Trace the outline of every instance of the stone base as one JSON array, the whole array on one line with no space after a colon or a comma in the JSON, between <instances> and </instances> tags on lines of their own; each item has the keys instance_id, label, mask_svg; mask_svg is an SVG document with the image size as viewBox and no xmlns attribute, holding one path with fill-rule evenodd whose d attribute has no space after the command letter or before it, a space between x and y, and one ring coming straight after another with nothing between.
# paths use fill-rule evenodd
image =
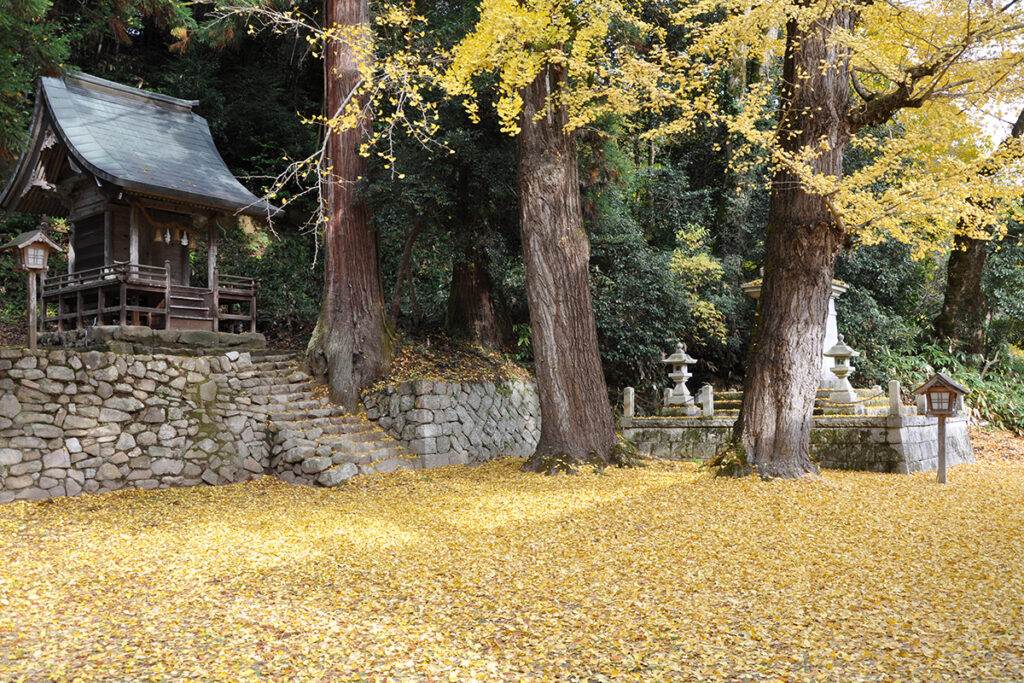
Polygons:
<instances>
[{"instance_id":1,"label":"stone base","mask_svg":"<svg viewBox=\"0 0 1024 683\"><path fill-rule=\"evenodd\" d=\"M830 417L816 417L812 428L810 448L811 458L824 468L897 473L936 471L938 462L937 418L912 415L875 417L868 416ZM674 460L709 460L730 443L734 418L634 418L620 423L624 437L631 441L641 452L655 457ZM948 466L974 461L973 448L968 434L966 417L947 419L946 444Z\"/></svg>"},{"instance_id":2,"label":"stone base","mask_svg":"<svg viewBox=\"0 0 1024 683\"><path fill-rule=\"evenodd\" d=\"M141 353L152 353L156 351L175 349L188 350L233 349L266 349L266 338L260 333L235 334L202 330L172 330L154 329L147 326L95 326L74 330L47 332L39 336L40 346L77 349L113 351L121 354Z\"/></svg>"}]
</instances>

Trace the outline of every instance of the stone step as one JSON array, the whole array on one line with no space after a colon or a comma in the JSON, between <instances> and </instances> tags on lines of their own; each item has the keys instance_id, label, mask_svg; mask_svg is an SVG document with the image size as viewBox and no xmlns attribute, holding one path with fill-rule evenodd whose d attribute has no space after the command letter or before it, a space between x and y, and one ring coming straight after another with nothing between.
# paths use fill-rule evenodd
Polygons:
<instances>
[{"instance_id":1,"label":"stone step","mask_svg":"<svg viewBox=\"0 0 1024 683\"><path fill-rule=\"evenodd\" d=\"M279 412L294 413L300 413L307 410L320 410L326 407L333 407L328 398L324 397L309 396L305 397L300 393L292 395L294 397L281 405L286 409Z\"/></svg>"},{"instance_id":2,"label":"stone step","mask_svg":"<svg viewBox=\"0 0 1024 683\"><path fill-rule=\"evenodd\" d=\"M339 416L344 415L344 409L339 406L328 404L329 407L313 408L312 407L299 409L289 405L290 410L286 411L272 411L268 414L268 418L273 421L282 422L293 422L303 420L307 418L326 417Z\"/></svg>"},{"instance_id":3,"label":"stone step","mask_svg":"<svg viewBox=\"0 0 1024 683\"><path fill-rule=\"evenodd\" d=\"M319 385L311 381L300 381L268 384L254 387L248 389L247 393L256 396L271 396L275 395L279 396L297 393L307 393L312 394Z\"/></svg>"},{"instance_id":4,"label":"stone step","mask_svg":"<svg viewBox=\"0 0 1024 683\"><path fill-rule=\"evenodd\" d=\"M277 370L290 369L299 369L299 362L295 360L283 360L269 361L261 360L259 361L253 361L253 368L262 374L266 375Z\"/></svg>"},{"instance_id":5,"label":"stone step","mask_svg":"<svg viewBox=\"0 0 1024 683\"><path fill-rule=\"evenodd\" d=\"M368 465L386 460L390 458L396 458L405 455L397 445L386 446L363 452L348 452L338 453L332 456L332 460L338 460L339 463L349 462L359 465Z\"/></svg>"},{"instance_id":6,"label":"stone step","mask_svg":"<svg viewBox=\"0 0 1024 683\"><path fill-rule=\"evenodd\" d=\"M251 357L254 361L266 362L289 361L300 361L304 356L303 352L290 352L273 349L261 349L251 351Z\"/></svg>"},{"instance_id":7,"label":"stone step","mask_svg":"<svg viewBox=\"0 0 1024 683\"><path fill-rule=\"evenodd\" d=\"M393 447L388 442L382 439L370 441L352 441L343 437L337 437L327 440L320 440L318 443L331 449L332 454L344 453L345 454L367 454ZM395 445L394 448L399 449Z\"/></svg>"},{"instance_id":8,"label":"stone step","mask_svg":"<svg viewBox=\"0 0 1024 683\"><path fill-rule=\"evenodd\" d=\"M362 418L355 416L342 414L337 416L315 417L304 420L299 420L289 421L288 429L293 430L306 430L318 428L326 430L328 428L344 429L347 428L362 428L369 429L373 426Z\"/></svg>"},{"instance_id":9,"label":"stone step","mask_svg":"<svg viewBox=\"0 0 1024 683\"><path fill-rule=\"evenodd\" d=\"M297 391L290 393L281 392L281 393L267 394L269 400L270 398L270 405L280 406L289 410L312 408L319 408L331 403L328 398L315 395L312 391Z\"/></svg>"},{"instance_id":10,"label":"stone step","mask_svg":"<svg viewBox=\"0 0 1024 683\"><path fill-rule=\"evenodd\" d=\"M378 434L382 432L373 430L372 426L361 423L354 424L341 422L336 424L329 423L318 426L303 425L302 423L284 422L278 423L277 441L285 441L289 439L320 440L343 436L350 437L362 434ZM321 418L325 420L330 420L330 418Z\"/></svg>"}]
</instances>

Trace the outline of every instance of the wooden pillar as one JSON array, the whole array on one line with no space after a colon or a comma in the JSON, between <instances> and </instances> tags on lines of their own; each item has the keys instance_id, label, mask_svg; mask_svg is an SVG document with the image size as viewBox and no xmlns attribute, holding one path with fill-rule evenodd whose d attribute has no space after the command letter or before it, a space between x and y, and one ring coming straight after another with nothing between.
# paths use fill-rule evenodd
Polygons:
<instances>
[{"instance_id":1,"label":"wooden pillar","mask_svg":"<svg viewBox=\"0 0 1024 683\"><path fill-rule=\"evenodd\" d=\"M28 320L29 349L33 351L37 350L37 303L36 280L36 273L30 270L27 274Z\"/></svg>"},{"instance_id":2,"label":"wooden pillar","mask_svg":"<svg viewBox=\"0 0 1024 683\"><path fill-rule=\"evenodd\" d=\"M218 243L215 221L211 220L208 226L208 280L209 286L213 289L213 284L215 280Z\"/></svg>"},{"instance_id":3,"label":"wooden pillar","mask_svg":"<svg viewBox=\"0 0 1024 683\"><path fill-rule=\"evenodd\" d=\"M104 324L104 319L103 319L105 303L104 287L102 285L97 288L97 319L96 323L99 327Z\"/></svg>"},{"instance_id":4,"label":"wooden pillar","mask_svg":"<svg viewBox=\"0 0 1024 683\"><path fill-rule=\"evenodd\" d=\"M938 418L938 454L937 483L942 484L946 484L946 416L940 415Z\"/></svg>"},{"instance_id":5,"label":"wooden pillar","mask_svg":"<svg viewBox=\"0 0 1024 683\"><path fill-rule=\"evenodd\" d=\"M123 326L127 324L127 307L128 303L127 298L127 285L124 279L120 284L120 311L119 324Z\"/></svg>"},{"instance_id":6,"label":"wooden pillar","mask_svg":"<svg viewBox=\"0 0 1024 683\"><path fill-rule=\"evenodd\" d=\"M171 290L172 286L171 281L171 264L169 260L165 260L164 265L166 273L165 278L165 329L171 329Z\"/></svg>"},{"instance_id":7,"label":"wooden pillar","mask_svg":"<svg viewBox=\"0 0 1024 683\"><path fill-rule=\"evenodd\" d=\"M139 221L137 208L133 205L130 209L129 226L129 262L133 267L139 263ZM138 273L138 268L130 267L129 277L137 277Z\"/></svg>"},{"instance_id":8,"label":"wooden pillar","mask_svg":"<svg viewBox=\"0 0 1024 683\"><path fill-rule=\"evenodd\" d=\"M104 250L103 267L113 263L113 217L109 208L104 214ZM101 271L101 278L103 274Z\"/></svg>"},{"instance_id":9,"label":"wooden pillar","mask_svg":"<svg viewBox=\"0 0 1024 683\"><path fill-rule=\"evenodd\" d=\"M253 286L253 292L252 296L250 300L250 314L251 318L250 323L250 332L256 333L256 302L255 283Z\"/></svg>"},{"instance_id":10,"label":"wooden pillar","mask_svg":"<svg viewBox=\"0 0 1024 683\"><path fill-rule=\"evenodd\" d=\"M57 313L57 327L58 331L64 331L64 297L62 293L58 293L57 300L57 304L58 308Z\"/></svg>"},{"instance_id":11,"label":"wooden pillar","mask_svg":"<svg viewBox=\"0 0 1024 683\"><path fill-rule=\"evenodd\" d=\"M67 258L67 272L70 276L75 271L76 254L75 251L76 233L75 222L70 223L71 228L68 241Z\"/></svg>"},{"instance_id":12,"label":"wooden pillar","mask_svg":"<svg viewBox=\"0 0 1024 683\"><path fill-rule=\"evenodd\" d=\"M82 289L79 289L76 294L76 329L83 329L83 324L82 313L84 305Z\"/></svg>"},{"instance_id":13,"label":"wooden pillar","mask_svg":"<svg viewBox=\"0 0 1024 683\"><path fill-rule=\"evenodd\" d=\"M208 227L208 286L211 292L210 301L210 312L213 322L213 331L219 331L219 278L216 265L218 242L215 221L211 220Z\"/></svg>"}]
</instances>

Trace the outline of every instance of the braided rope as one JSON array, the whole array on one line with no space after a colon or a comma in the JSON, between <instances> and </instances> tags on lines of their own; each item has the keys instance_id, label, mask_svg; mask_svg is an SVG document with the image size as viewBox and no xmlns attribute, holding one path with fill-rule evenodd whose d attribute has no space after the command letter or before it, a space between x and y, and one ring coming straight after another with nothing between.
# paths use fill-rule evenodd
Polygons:
<instances>
[{"instance_id":1,"label":"braided rope","mask_svg":"<svg viewBox=\"0 0 1024 683\"><path fill-rule=\"evenodd\" d=\"M866 398L848 402L842 401L835 401L825 398L816 398L816 402L821 402L836 405L853 405L867 402L877 398L887 396L886 392L882 392L866 397Z\"/></svg>"}]
</instances>

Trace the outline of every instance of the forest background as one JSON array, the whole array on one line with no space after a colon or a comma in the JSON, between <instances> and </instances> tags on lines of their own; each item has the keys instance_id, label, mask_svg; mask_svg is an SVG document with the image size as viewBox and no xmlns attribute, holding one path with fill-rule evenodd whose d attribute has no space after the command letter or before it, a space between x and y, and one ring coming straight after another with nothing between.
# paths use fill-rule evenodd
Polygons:
<instances>
[{"instance_id":1,"label":"forest background","mask_svg":"<svg viewBox=\"0 0 1024 683\"><path fill-rule=\"evenodd\" d=\"M590 280L603 365L612 401L624 385L637 387L641 408L653 409L666 383L661 358L680 339L698 360L691 385L740 386L756 305L739 286L760 276L768 203L769 168L756 163L736 171L726 159L733 140L725 125L708 123L655 142L643 134L669 121L649 112L635 115L606 114L577 132L583 215L591 245ZM173 96L197 100L226 164L255 194L264 194L289 161L305 158L320 145L324 70L315 46L296 34L247 30L246 22L209 24L214 8L207 4L185 6L163 0L117 0L89 3L60 0L13 0L0 18L0 177L7 178L25 141L36 77L69 68ZM532 360L517 210L515 140L502 132L497 113L484 108L475 123L460 102L438 97L439 128L430 146L397 133L387 154L372 156L360 191L369 202L380 241L381 265L392 320L409 345L435 343L440 333L497 347L525 365ZM860 353L855 384L883 384L893 377L911 385L933 370L944 369L976 391L973 404L983 418L1024 433L1024 300L1024 226L1010 212L997 232L1004 236L980 247L982 265L974 274L984 300L970 303L980 322L967 328L941 324L951 252L965 244L938 239L924 251L892 239L870 244L848 241L837 263L836 276L851 287L837 302L840 331ZM287 211L271 231L243 220L231 227L219 254L225 270L261 279L259 328L274 342L303 345L316 322L323 290L323 262L315 224L316 199L295 182L277 192ZM748 59L709 75L719 107L737 106L736 82L772 81L779 64ZM473 28L478 3L453 1L427 9L435 38L453 45ZM6 259L0 261L0 323L24 324L24 281ZM37 223L38 217L10 215L0 219L1 241ZM487 331L459 313L485 299L490 309ZM867 162L861 148L849 149L843 169L850 173ZM877 135L900 136L899 117L879 129ZM668 27L670 38L683 44L689 37L678 27ZM195 268L202 269L206 255L194 251ZM312 17L319 3L305 3Z\"/></svg>"}]
</instances>

